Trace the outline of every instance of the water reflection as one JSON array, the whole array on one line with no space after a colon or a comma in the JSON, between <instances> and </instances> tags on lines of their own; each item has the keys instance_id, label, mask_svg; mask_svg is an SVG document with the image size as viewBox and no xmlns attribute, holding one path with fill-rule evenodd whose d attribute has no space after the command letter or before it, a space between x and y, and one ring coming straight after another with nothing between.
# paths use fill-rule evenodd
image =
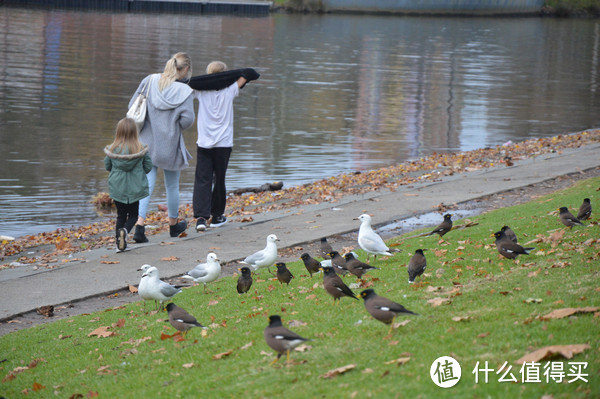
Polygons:
<instances>
[{"instance_id":1,"label":"water reflection","mask_svg":"<svg viewBox=\"0 0 600 399\"><path fill-rule=\"evenodd\" d=\"M236 141L227 181L230 189L281 179L289 186L349 171L370 169L441 151L465 150L528 138L581 130L599 125L598 75L599 29L597 20L393 17L344 15L276 15L264 17L197 16L32 10L0 7L0 167L0 234L21 235L64 225L88 223L98 217L88 202L91 196L107 189L102 148L112 141L114 125L126 111L126 105L139 80L149 73L160 71L171 54L182 49L192 54L195 74L200 74L212 59L225 60L232 68L250 66L260 71L261 79L245 87L235 104ZM193 171L192 167L182 174L182 200L191 201ZM184 132L189 150L194 153L195 127Z\"/></svg>"}]
</instances>

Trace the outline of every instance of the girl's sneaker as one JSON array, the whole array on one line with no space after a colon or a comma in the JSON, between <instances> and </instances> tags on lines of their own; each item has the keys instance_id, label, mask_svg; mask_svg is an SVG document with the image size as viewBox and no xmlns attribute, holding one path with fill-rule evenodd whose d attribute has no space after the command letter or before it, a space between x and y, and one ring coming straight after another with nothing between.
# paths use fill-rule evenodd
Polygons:
<instances>
[{"instance_id":1,"label":"girl's sneaker","mask_svg":"<svg viewBox=\"0 0 600 399\"><path fill-rule=\"evenodd\" d=\"M119 253L125 251L127 247L127 233L126 229L122 228L120 228L117 233L117 248L116 252Z\"/></svg>"}]
</instances>

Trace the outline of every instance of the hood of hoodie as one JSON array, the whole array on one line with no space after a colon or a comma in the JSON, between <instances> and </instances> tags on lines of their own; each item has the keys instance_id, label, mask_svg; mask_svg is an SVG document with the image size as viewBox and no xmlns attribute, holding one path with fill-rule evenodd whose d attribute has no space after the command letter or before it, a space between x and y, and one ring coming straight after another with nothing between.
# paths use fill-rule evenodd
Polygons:
<instances>
[{"instance_id":1,"label":"hood of hoodie","mask_svg":"<svg viewBox=\"0 0 600 399\"><path fill-rule=\"evenodd\" d=\"M148 90L148 98L150 103L158 110L170 110L176 108L186 101L189 96L193 93L193 90L186 84L179 82L174 82L169 86L165 88L162 92L159 89L159 84L158 84L161 74L154 74L150 76L152 80Z\"/></svg>"},{"instance_id":2,"label":"hood of hoodie","mask_svg":"<svg viewBox=\"0 0 600 399\"><path fill-rule=\"evenodd\" d=\"M144 145L141 151L137 153L133 154L121 154L122 149L116 148L113 153L110 150L110 145L104 148L104 153L112 160L113 166L121 170L128 172L132 170L138 163L141 158L148 152L148 146Z\"/></svg>"}]
</instances>

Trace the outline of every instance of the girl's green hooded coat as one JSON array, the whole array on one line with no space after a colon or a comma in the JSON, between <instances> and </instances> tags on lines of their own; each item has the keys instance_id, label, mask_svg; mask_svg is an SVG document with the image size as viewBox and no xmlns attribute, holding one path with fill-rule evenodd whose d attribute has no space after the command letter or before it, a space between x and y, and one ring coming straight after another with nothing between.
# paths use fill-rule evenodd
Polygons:
<instances>
[{"instance_id":1,"label":"girl's green hooded coat","mask_svg":"<svg viewBox=\"0 0 600 399\"><path fill-rule=\"evenodd\" d=\"M149 195L149 190L148 181L146 175L153 167L150 157L147 153L149 148L145 145L142 150L135 154L122 153L122 149L118 148L111 152L110 146L106 146L104 150L106 156L104 160L105 168L110 172L108 177L109 193L111 198L116 201L126 204L134 203Z\"/></svg>"}]
</instances>

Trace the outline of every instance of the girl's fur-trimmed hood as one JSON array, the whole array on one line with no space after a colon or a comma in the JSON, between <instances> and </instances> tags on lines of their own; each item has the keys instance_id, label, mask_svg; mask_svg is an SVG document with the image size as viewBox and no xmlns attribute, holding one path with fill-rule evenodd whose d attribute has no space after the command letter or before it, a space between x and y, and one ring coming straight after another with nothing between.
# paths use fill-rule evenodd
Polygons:
<instances>
[{"instance_id":1,"label":"girl's fur-trimmed hood","mask_svg":"<svg viewBox=\"0 0 600 399\"><path fill-rule=\"evenodd\" d=\"M108 145L104 148L104 152L109 158L123 160L130 160L140 158L144 156L148 151L148 146L144 144L142 150L137 153L133 154L122 154L114 153L110 151L110 145Z\"/></svg>"}]
</instances>

